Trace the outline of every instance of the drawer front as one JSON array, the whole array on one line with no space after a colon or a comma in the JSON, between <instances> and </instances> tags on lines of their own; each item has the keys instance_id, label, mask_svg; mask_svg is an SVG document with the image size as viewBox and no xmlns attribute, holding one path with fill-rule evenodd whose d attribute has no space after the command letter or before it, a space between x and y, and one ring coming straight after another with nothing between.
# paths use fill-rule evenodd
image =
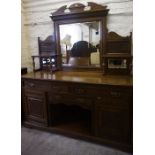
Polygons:
<instances>
[{"instance_id":1,"label":"drawer front","mask_svg":"<svg viewBox=\"0 0 155 155\"><path fill-rule=\"evenodd\" d=\"M105 96L105 90L107 90L103 87L99 87L98 85L93 86L95 85L85 85L79 84L77 85L73 85L69 87L70 94L71 93L73 93L79 95L84 95L88 97L96 97L97 95L104 96Z\"/></svg>"},{"instance_id":2,"label":"drawer front","mask_svg":"<svg viewBox=\"0 0 155 155\"><path fill-rule=\"evenodd\" d=\"M25 80L24 83L24 87L25 89L34 90L46 91L50 90L50 82L46 81L32 80Z\"/></svg>"},{"instance_id":3,"label":"drawer front","mask_svg":"<svg viewBox=\"0 0 155 155\"><path fill-rule=\"evenodd\" d=\"M86 109L91 109L92 107L92 101L91 99L79 96L71 95L54 94L53 94L48 96L50 97L49 98L50 104L61 104L72 105L76 105Z\"/></svg>"},{"instance_id":4,"label":"drawer front","mask_svg":"<svg viewBox=\"0 0 155 155\"><path fill-rule=\"evenodd\" d=\"M84 85L79 84L81 85L77 84L69 83L53 83L51 87L51 91L54 93L58 93L61 94L59 93L64 94L78 94L87 93L87 89L89 88L82 86Z\"/></svg>"},{"instance_id":5,"label":"drawer front","mask_svg":"<svg viewBox=\"0 0 155 155\"><path fill-rule=\"evenodd\" d=\"M122 87L107 87L105 91L105 97L107 97L107 99L114 99L115 100L120 99L123 100L121 99L126 100L131 96L131 91L129 89Z\"/></svg>"},{"instance_id":6,"label":"drawer front","mask_svg":"<svg viewBox=\"0 0 155 155\"><path fill-rule=\"evenodd\" d=\"M51 86L51 92L54 93L65 94L69 92L69 86L67 84L63 83L52 83Z\"/></svg>"},{"instance_id":7,"label":"drawer front","mask_svg":"<svg viewBox=\"0 0 155 155\"><path fill-rule=\"evenodd\" d=\"M116 100L118 101L114 100L110 100L112 99L107 100L106 98L103 98L96 101L96 106L100 108L105 107L113 107L120 108L124 108L128 109L130 104L128 101L118 100L120 101Z\"/></svg>"},{"instance_id":8,"label":"drawer front","mask_svg":"<svg viewBox=\"0 0 155 155\"><path fill-rule=\"evenodd\" d=\"M64 94L80 95L91 96L95 96L99 93L101 95L103 95L104 91L102 87L102 89L97 89L99 88L91 85L84 84L70 83L52 83L51 88L51 92L55 93Z\"/></svg>"},{"instance_id":9,"label":"drawer front","mask_svg":"<svg viewBox=\"0 0 155 155\"><path fill-rule=\"evenodd\" d=\"M127 87L111 86L106 86L108 85L103 86L95 85L96 86L92 85L84 85L80 84L78 85L68 85L66 90L68 91L66 92L77 94L90 96L97 97L95 96L100 97L101 97L113 99L127 99L130 95L131 97L131 90Z\"/></svg>"}]
</instances>

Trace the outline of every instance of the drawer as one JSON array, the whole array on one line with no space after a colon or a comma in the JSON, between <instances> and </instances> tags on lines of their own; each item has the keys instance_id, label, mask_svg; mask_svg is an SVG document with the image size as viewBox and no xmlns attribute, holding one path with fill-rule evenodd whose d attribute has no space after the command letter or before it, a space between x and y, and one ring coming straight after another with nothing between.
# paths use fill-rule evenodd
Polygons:
<instances>
[{"instance_id":1,"label":"drawer","mask_svg":"<svg viewBox=\"0 0 155 155\"><path fill-rule=\"evenodd\" d=\"M74 86L69 86L69 92L71 93L83 95L84 93L86 95L88 93L88 89L90 88L86 87L85 87L81 85L72 85Z\"/></svg>"},{"instance_id":2,"label":"drawer","mask_svg":"<svg viewBox=\"0 0 155 155\"><path fill-rule=\"evenodd\" d=\"M107 87L104 94L106 98L112 100L110 99L115 99L116 100L118 99L123 100L121 99L125 100L123 99L127 100L129 97L130 95L131 97L131 94L129 90L129 89L124 88L122 87L123 88L119 87L109 87L108 89Z\"/></svg>"},{"instance_id":3,"label":"drawer","mask_svg":"<svg viewBox=\"0 0 155 155\"><path fill-rule=\"evenodd\" d=\"M85 85L79 84L81 85L73 85L68 87L68 92L76 95L83 95L89 98L90 97L94 97L98 95L99 95L103 96L104 92L105 92L103 88L99 88L91 85Z\"/></svg>"},{"instance_id":4,"label":"drawer","mask_svg":"<svg viewBox=\"0 0 155 155\"><path fill-rule=\"evenodd\" d=\"M105 102L105 101L109 101L109 102L113 101L117 102L124 101L130 101L128 100L132 99L132 91L131 93L130 89L125 88L121 87L106 87L101 90L100 91L98 90L99 93L96 95L96 99L99 100L101 100Z\"/></svg>"},{"instance_id":5,"label":"drawer","mask_svg":"<svg viewBox=\"0 0 155 155\"><path fill-rule=\"evenodd\" d=\"M36 90L46 91L50 90L50 82L45 81L31 80L25 80L24 83L24 87L25 89Z\"/></svg>"},{"instance_id":6,"label":"drawer","mask_svg":"<svg viewBox=\"0 0 155 155\"><path fill-rule=\"evenodd\" d=\"M84 84L70 83L60 83L60 82L58 83L54 82L56 83L52 83L51 88L51 92L56 93L77 95L84 95L88 97L92 96L94 97L98 95L102 96L106 96L105 95L107 89L104 87Z\"/></svg>"},{"instance_id":7,"label":"drawer","mask_svg":"<svg viewBox=\"0 0 155 155\"><path fill-rule=\"evenodd\" d=\"M24 95L27 96L38 99L42 99L45 98L45 93L31 90L26 90Z\"/></svg>"},{"instance_id":8,"label":"drawer","mask_svg":"<svg viewBox=\"0 0 155 155\"><path fill-rule=\"evenodd\" d=\"M51 88L51 92L54 93L60 93L58 94L62 93L61 94L63 93L64 94L69 92L69 89L67 85L63 83L52 83Z\"/></svg>"},{"instance_id":9,"label":"drawer","mask_svg":"<svg viewBox=\"0 0 155 155\"><path fill-rule=\"evenodd\" d=\"M93 90L88 86L86 86L81 84L65 83L53 83L51 87L51 92L55 93L64 94L79 95L91 95L89 91L89 90Z\"/></svg>"},{"instance_id":10,"label":"drawer","mask_svg":"<svg viewBox=\"0 0 155 155\"><path fill-rule=\"evenodd\" d=\"M88 98L78 96L70 95L54 94L50 95L49 98L50 104L62 104L71 105L75 105L79 106L83 108L90 109L92 108L92 100Z\"/></svg>"},{"instance_id":11,"label":"drawer","mask_svg":"<svg viewBox=\"0 0 155 155\"><path fill-rule=\"evenodd\" d=\"M129 108L129 102L124 100L125 101L121 100L109 100L111 99L107 100L106 98L99 98L101 99L97 99L96 104L97 107L100 108L105 107L120 108Z\"/></svg>"},{"instance_id":12,"label":"drawer","mask_svg":"<svg viewBox=\"0 0 155 155\"><path fill-rule=\"evenodd\" d=\"M130 104L132 104L132 95L130 91L124 90L125 91L114 89L109 89L106 91L105 92L104 96L102 96L98 95L96 98L96 99L97 106L104 107L102 106L106 107L104 106L109 107L120 107L129 108Z\"/></svg>"}]
</instances>

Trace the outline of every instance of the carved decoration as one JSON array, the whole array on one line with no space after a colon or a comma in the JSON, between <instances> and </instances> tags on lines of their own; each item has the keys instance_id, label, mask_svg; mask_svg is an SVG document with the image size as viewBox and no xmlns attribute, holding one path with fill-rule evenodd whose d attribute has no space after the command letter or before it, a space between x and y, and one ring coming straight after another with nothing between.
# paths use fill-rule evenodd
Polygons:
<instances>
[{"instance_id":1,"label":"carved decoration","mask_svg":"<svg viewBox=\"0 0 155 155\"><path fill-rule=\"evenodd\" d=\"M106 10L107 6L103 6L92 2L88 2L88 4L86 7L85 5L81 3L77 3L73 4L69 7L67 9L67 5L65 5L63 6L53 13L51 14L55 16L56 15L63 15L71 13L80 13L84 11L91 11ZM65 11L68 9L70 11Z\"/></svg>"},{"instance_id":2,"label":"carved decoration","mask_svg":"<svg viewBox=\"0 0 155 155\"><path fill-rule=\"evenodd\" d=\"M73 14L73 12L84 11L85 5L84 5L80 3L76 3L72 5L68 8Z\"/></svg>"},{"instance_id":3,"label":"carved decoration","mask_svg":"<svg viewBox=\"0 0 155 155\"><path fill-rule=\"evenodd\" d=\"M88 6L92 7L91 8L91 10L104 10L108 7L107 6L103 6L92 2L88 2Z\"/></svg>"},{"instance_id":4,"label":"carved decoration","mask_svg":"<svg viewBox=\"0 0 155 155\"><path fill-rule=\"evenodd\" d=\"M49 35L45 40L41 40L40 37L38 37L41 43L42 42L47 42L45 43L53 41L54 43L54 36L53 35Z\"/></svg>"},{"instance_id":5,"label":"carved decoration","mask_svg":"<svg viewBox=\"0 0 155 155\"><path fill-rule=\"evenodd\" d=\"M109 31L107 38L109 41L112 40L120 40L118 41L125 40L123 41L128 40L130 39L130 36L126 36L126 37L121 36L116 33L111 31L110 33Z\"/></svg>"},{"instance_id":6,"label":"carved decoration","mask_svg":"<svg viewBox=\"0 0 155 155\"><path fill-rule=\"evenodd\" d=\"M55 15L59 14L64 13L64 12L67 8L67 5L63 5L65 6L60 7L58 10L53 13L53 15Z\"/></svg>"},{"instance_id":7,"label":"carved decoration","mask_svg":"<svg viewBox=\"0 0 155 155\"><path fill-rule=\"evenodd\" d=\"M39 55L49 55L55 52L55 41L54 36L51 35L49 36L44 40L41 40L39 36L38 39L39 52Z\"/></svg>"},{"instance_id":8,"label":"carved decoration","mask_svg":"<svg viewBox=\"0 0 155 155\"><path fill-rule=\"evenodd\" d=\"M123 37L114 32L109 32L107 36L107 53L119 53L117 52L122 53L127 53L127 54L131 55L131 35L129 36Z\"/></svg>"}]
</instances>

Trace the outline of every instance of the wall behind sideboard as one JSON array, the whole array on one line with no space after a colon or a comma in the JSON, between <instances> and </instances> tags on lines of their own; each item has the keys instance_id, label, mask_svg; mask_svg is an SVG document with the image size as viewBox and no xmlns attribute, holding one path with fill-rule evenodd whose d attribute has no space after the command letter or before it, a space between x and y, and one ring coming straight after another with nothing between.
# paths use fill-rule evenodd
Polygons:
<instances>
[{"instance_id":1,"label":"wall behind sideboard","mask_svg":"<svg viewBox=\"0 0 155 155\"><path fill-rule=\"evenodd\" d=\"M132 15L133 9L133 1L131 0L70 0L22 0L21 7L21 30L22 28L21 35L22 40L21 43L22 43L21 48L21 65L22 67L26 67L28 68L28 72L32 71L32 62L31 55L36 54L38 54L38 44L37 37L41 37L41 39L44 39L49 35L53 34L54 29L53 28L53 24L49 16L60 7L67 4L68 6L74 3L81 2L79 3L87 4L87 2L94 2L103 5L107 5L110 10L107 19L107 25L108 31L114 31L123 36L129 35L130 32L132 32L132 23L133 13Z\"/></svg>"}]
</instances>

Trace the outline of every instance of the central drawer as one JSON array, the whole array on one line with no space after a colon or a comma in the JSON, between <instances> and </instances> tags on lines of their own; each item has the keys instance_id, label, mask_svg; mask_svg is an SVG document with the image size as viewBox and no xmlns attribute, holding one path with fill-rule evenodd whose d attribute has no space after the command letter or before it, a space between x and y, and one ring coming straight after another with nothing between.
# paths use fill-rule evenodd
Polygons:
<instances>
[{"instance_id":1,"label":"central drawer","mask_svg":"<svg viewBox=\"0 0 155 155\"><path fill-rule=\"evenodd\" d=\"M92 100L91 98L87 98L82 96L73 95L69 94L71 95L67 94L69 95L65 94L49 94L49 100L50 102L48 103L53 104L59 104L72 105L76 105L86 109L92 109L93 103L92 104Z\"/></svg>"},{"instance_id":2,"label":"central drawer","mask_svg":"<svg viewBox=\"0 0 155 155\"><path fill-rule=\"evenodd\" d=\"M53 83L51 86L51 92L54 93L65 94L80 95L84 95L89 97L91 96L95 96L99 95L103 96L105 92L105 91L104 87L97 87L93 85L89 84L75 83Z\"/></svg>"}]
</instances>

